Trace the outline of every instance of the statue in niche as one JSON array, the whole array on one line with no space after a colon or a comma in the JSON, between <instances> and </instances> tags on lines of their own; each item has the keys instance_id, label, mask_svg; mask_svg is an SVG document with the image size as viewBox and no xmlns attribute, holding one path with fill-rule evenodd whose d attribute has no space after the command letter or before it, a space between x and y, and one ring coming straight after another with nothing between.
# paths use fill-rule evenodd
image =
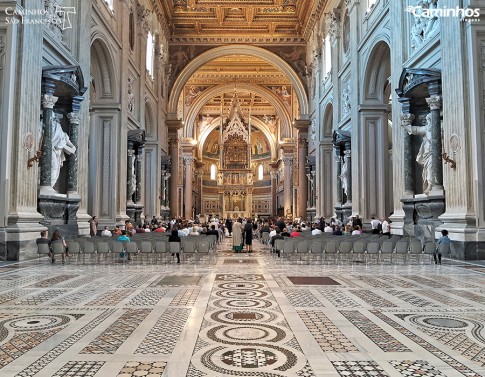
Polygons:
<instances>
[{"instance_id":1,"label":"statue in niche","mask_svg":"<svg viewBox=\"0 0 485 377\"><path fill-rule=\"evenodd\" d=\"M339 177L341 180L341 185L343 190L346 196L348 193L348 176L349 168L348 164L347 159L344 158L344 162L342 166L341 173Z\"/></svg>"},{"instance_id":2,"label":"statue in niche","mask_svg":"<svg viewBox=\"0 0 485 377\"><path fill-rule=\"evenodd\" d=\"M132 163L130 167L130 174L128 178L129 180L128 192L128 196L130 199L135 192L136 188L136 176L135 171L136 157L133 157L132 159Z\"/></svg>"},{"instance_id":3,"label":"statue in niche","mask_svg":"<svg viewBox=\"0 0 485 377\"><path fill-rule=\"evenodd\" d=\"M249 173L248 175L247 182L248 185L253 185L254 181L253 183L253 173Z\"/></svg>"},{"instance_id":4,"label":"statue in niche","mask_svg":"<svg viewBox=\"0 0 485 377\"><path fill-rule=\"evenodd\" d=\"M219 185L223 185L223 173L219 172L217 175L217 184Z\"/></svg>"},{"instance_id":5,"label":"statue in niche","mask_svg":"<svg viewBox=\"0 0 485 377\"><path fill-rule=\"evenodd\" d=\"M133 113L134 111L135 106L135 102L133 86L133 80L134 79L130 78L128 80L128 109L130 113Z\"/></svg>"},{"instance_id":6,"label":"statue in niche","mask_svg":"<svg viewBox=\"0 0 485 377\"><path fill-rule=\"evenodd\" d=\"M422 136L422 142L416 158L416 160L423 168L422 176L423 182L423 190L426 195L431 191L432 185L432 174L431 161L432 157L431 146L431 113L426 114L426 124L423 126L410 126L412 125L404 126L409 135L418 135Z\"/></svg>"},{"instance_id":7,"label":"statue in niche","mask_svg":"<svg viewBox=\"0 0 485 377\"><path fill-rule=\"evenodd\" d=\"M76 152L76 148L70 140L68 135L63 131L61 125L60 120L56 115L53 118L52 131L53 129L52 138L52 147L51 170L51 186L53 187L56 183L59 177L60 171L63 164L66 159L66 154L72 154Z\"/></svg>"}]
</instances>

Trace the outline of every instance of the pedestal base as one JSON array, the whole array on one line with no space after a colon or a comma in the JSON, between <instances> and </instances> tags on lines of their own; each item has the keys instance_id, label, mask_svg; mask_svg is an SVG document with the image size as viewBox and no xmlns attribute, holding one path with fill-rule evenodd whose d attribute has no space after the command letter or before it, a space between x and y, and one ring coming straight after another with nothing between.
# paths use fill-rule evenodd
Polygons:
<instances>
[{"instance_id":1,"label":"pedestal base","mask_svg":"<svg viewBox=\"0 0 485 377\"><path fill-rule=\"evenodd\" d=\"M409 236L418 238L422 241L433 240L435 239L435 229L444 223L439 218L445 211L445 196L425 196L420 195L413 198L401 198L405 215L404 219L403 232L403 236Z\"/></svg>"},{"instance_id":2,"label":"pedestal base","mask_svg":"<svg viewBox=\"0 0 485 377\"><path fill-rule=\"evenodd\" d=\"M80 198L75 196L68 197L68 195L40 193L38 199L38 209L43 218L40 223L48 228L50 235L55 230L59 230L64 237L78 237L78 226L77 213L80 203Z\"/></svg>"},{"instance_id":3,"label":"pedestal base","mask_svg":"<svg viewBox=\"0 0 485 377\"><path fill-rule=\"evenodd\" d=\"M136 226L137 225L143 224L143 220L141 217L142 211L143 213L144 206L137 204L127 204L126 211L127 217L128 215L130 219L129 219L132 224Z\"/></svg>"}]
</instances>

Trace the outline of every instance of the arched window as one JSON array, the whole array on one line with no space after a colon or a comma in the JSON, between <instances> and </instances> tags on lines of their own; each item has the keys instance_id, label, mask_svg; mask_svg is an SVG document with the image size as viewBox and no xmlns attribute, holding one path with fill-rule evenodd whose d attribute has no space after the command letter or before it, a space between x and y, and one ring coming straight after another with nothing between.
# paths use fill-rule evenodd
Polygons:
<instances>
[{"instance_id":1,"label":"arched window","mask_svg":"<svg viewBox=\"0 0 485 377\"><path fill-rule=\"evenodd\" d=\"M150 31L148 34L147 40L146 61L146 68L152 78L154 77L154 60L155 40L154 36Z\"/></svg>"},{"instance_id":2,"label":"arched window","mask_svg":"<svg viewBox=\"0 0 485 377\"><path fill-rule=\"evenodd\" d=\"M215 164L212 164L210 168L210 179L212 180L216 180L217 172L217 168Z\"/></svg>"},{"instance_id":3,"label":"arched window","mask_svg":"<svg viewBox=\"0 0 485 377\"><path fill-rule=\"evenodd\" d=\"M263 180L264 176L264 171L263 164L260 164L258 168L258 180Z\"/></svg>"},{"instance_id":4,"label":"arched window","mask_svg":"<svg viewBox=\"0 0 485 377\"><path fill-rule=\"evenodd\" d=\"M129 17L129 44L130 48L133 52L134 49L135 43L135 26L134 13L135 12L131 11Z\"/></svg>"}]
</instances>

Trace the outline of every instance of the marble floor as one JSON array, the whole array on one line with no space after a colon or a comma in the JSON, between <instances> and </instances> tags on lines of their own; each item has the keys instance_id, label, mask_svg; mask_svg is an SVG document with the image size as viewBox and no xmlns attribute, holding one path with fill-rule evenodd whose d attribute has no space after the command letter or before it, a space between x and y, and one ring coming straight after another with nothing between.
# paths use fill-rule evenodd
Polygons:
<instances>
[{"instance_id":1,"label":"marble floor","mask_svg":"<svg viewBox=\"0 0 485 377\"><path fill-rule=\"evenodd\" d=\"M343 262L335 265L280 263L259 246L253 254L231 254L227 240L211 262L154 264L136 259L128 264L107 261L50 265L44 260L0 267L0 376L18 377L99 376L105 377L158 376L180 377L261 376L268 377L309 376L485 376L485 266L447 261L438 267L426 260L418 264L352 264Z\"/></svg>"}]
</instances>

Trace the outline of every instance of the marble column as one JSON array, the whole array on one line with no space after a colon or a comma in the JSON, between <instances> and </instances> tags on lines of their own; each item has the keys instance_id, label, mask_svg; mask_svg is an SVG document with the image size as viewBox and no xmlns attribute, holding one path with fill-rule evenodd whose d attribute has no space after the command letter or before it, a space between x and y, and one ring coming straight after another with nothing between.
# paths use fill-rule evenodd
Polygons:
<instances>
[{"instance_id":1,"label":"marble column","mask_svg":"<svg viewBox=\"0 0 485 377\"><path fill-rule=\"evenodd\" d=\"M184 156L183 160L185 169L185 183L184 202L185 208L184 215L186 219L192 218L192 209L193 205L192 190L192 165L194 158L191 156Z\"/></svg>"},{"instance_id":2,"label":"marble column","mask_svg":"<svg viewBox=\"0 0 485 377\"><path fill-rule=\"evenodd\" d=\"M40 191L53 191L51 183L52 148L52 126L54 113L53 108L58 99L58 97L53 96L54 88L54 83L51 88L48 83L44 83L44 86L47 86L48 93L42 95L43 118L42 137L41 154L39 162L40 170Z\"/></svg>"},{"instance_id":3,"label":"marble column","mask_svg":"<svg viewBox=\"0 0 485 377\"><path fill-rule=\"evenodd\" d=\"M78 187L78 140L79 130L80 116L79 112L72 112L67 115L70 123L69 134L69 139L76 149L75 153L73 153L67 156L68 164L68 195L76 194Z\"/></svg>"},{"instance_id":4,"label":"marble column","mask_svg":"<svg viewBox=\"0 0 485 377\"><path fill-rule=\"evenodd\" d=\"M127 157L127 198L126 198L128 203L133 203L133 196L134 192L132 188L133 176L134 172L132 168L134 163L134 158L135 158L134 154L133 145L130 141L128 144Z\"/></svg>"},{"instance_id":5,"label":"marble column","mask_svg":"<svg viewBox=\"0 0 485 377\"><path fill-rule=\"evenodd\" d=\"M431 159L432 181L432 191L441 191L441 195L444 189L443 184L443 174L442 151L442 141L441 118L441 110L442 98L438 95L433 95L426 99L431 111L431 147L432 155ZM430 93L431 91L431 83L430 85Z\"/></svg>"},{"instance_id":6,"label":"marble column","mask_svg":"<svg viewBox=\"0 0 485 377\"><path fill-rule=\"evenodd\" d=\"M179 172L179 147L177 138L169 138L169 144L170 154L172 163L171 164L171 178L169 191L169 198L171 213L171 217L178 217L180 214L178 210L179 206L178 201L178 192L177 192Z\"/></svg>"},{"instance_id":7,"label":"marble column","mask_svg":"<svg viewBox=\"0 0 485 377\"><path fill-rule=\"evenodd\" d=\"M405 127L411 126L413 121L415 118L414 114L407 113L409 114L400 114L400 125L404 128L402 129L403 145L403 161L404 183L404 196L413 196L415 192L414 167L413 159L411 156L411 150L412 144L411 135L406 131Z\"/></svg>"},{"instance_id":8,"label":"marble column","mask_svg":"<svg viewBox=\"0 0 485 377\"><path fill-rule=\"evenodd\" d=\"M277 185L277 171L272 171L270 172L271 182L271 196L272 200L271 207L271 214L272 216L276 216L277 212L277 201L276 197Z\"/></svg>"},{"instance_id":9,"label":"marble column","mask_svg":"<svg viewBox=\"0 0 485 377\"><path fill-rule=\"evenodd\" d=\"M293 215L292 212L292 184L293 162L293 157L283 157L284 171L284 206L285 216L289 214Z\"/></svg>"},{"instance_id":10,"label":"marble column","mask_svg":"<svg viewBox=\"0 0 485 377\"><path fill-rule=\"evenodd\" d=\"M337 182L336 195L337 201L336 206L341 206L343 201L342 189L342 185L340 177L341 175L342 165L342 161L340 147L335 147L335 155L336 177L336 184Z\"/></svg>"},{"instance_id":11,"label":"marble column","mask_svg":"<svg viewBox=\"0 0 485 377\"><path fill-rule=\"evenodd\" d=\"M298 161L299 159L298 170L299 189L298 202L298 216L303 219L306 219L307 214L308 190L307 192L308 182L306 172L306 162L308 151L308 142L306 138L299 138L298 143Z\"/></svg>"},{"instance_id":12,"label":"marble column","mask_svg":"<svg viewBox=\"0 0 485 377\"><path fill-rule=\"evenodd\" d=\"M347 165L347 199L345 204L349 207L352 203L352 173L351 154L350 143L345 143L344 160L344 161Z\"/></svg>"},{"instance_id":13,"label":"marble column","mask_svg":"<svg viewBox=\"0 0 485 377\"><path fill-rule=\"evenodd\" d=\"M143 148L138 147L135 157L135 171L136 181L135 196L134 200L137 204L142 198L142 180L143 174L142 174L143 152Z\"/></svg>"}]
</instances>

